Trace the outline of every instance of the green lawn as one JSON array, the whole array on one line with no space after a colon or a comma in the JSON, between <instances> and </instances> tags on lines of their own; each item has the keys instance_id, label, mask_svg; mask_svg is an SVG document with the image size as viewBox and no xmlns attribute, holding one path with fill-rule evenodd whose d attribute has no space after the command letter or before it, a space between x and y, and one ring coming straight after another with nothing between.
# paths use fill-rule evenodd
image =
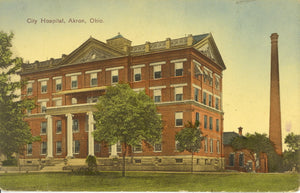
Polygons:
<instances>
[{"instance_id":1,"label":"green lawn","mask_svg":"<svg viewBox=\"0 0 300 193\"><path fill-rule=\"evenodd\" d=\"M49 190L50 191L231 191L249 191L294 191L298 190L300 174L272 174L228 173L219 174L213 173L197 173L193 174L185 173L163 173L141 172L126 172L127 177L122 178L120 172L103 172L99 175L93 176L74 175L70 173L39 173L17 174L10 173L4 174L0 174L0 187L5 190L19 190L34 191L38 190L43 191Z\"/></svg>"}]
</instances>

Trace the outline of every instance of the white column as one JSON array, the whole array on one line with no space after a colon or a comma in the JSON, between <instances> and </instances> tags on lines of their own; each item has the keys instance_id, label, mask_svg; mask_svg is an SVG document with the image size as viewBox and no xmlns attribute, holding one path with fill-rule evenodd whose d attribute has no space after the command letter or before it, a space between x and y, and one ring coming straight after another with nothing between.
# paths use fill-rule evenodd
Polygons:
<instances>
[{"instance_id":1,"label":"white column","mask_svg":"<svg viewBox=\"0 0 300 193\"><path fill-rule=\"evenodd\" d=\"M72 114L68 113L67 115L66 113L67 121L67 157L73 157L72 147L73 141L72 123Z\"/></svg>"},{"instance_id":2,"label":"white column","mask_svg":"<svg viewBox=\"0 0 300 193\"><path fill-rule=\"evenodd\" d=\"M52 124L52 117L51 115L47 115L45 116L47 120L47 158L52 158L53 156L53 139Z\"/></svg>"},{"instance_id":3,"label":"white column","mask_svg":"<svg viewBox=\"0 0 300 193\"><path fill-rule=\"evenodd\" d=\"M88 118L88 145L89 149L88 147L89 155L95 156L94 155L94 138L92 134L92 133L94 129L94 121L93 114L90 110L90 112L87 112Z\"/></svg>"},{"instance_id":4,"label":"white column","mask_svg":"<svg viewBox=\"0 0 300 193\"><path fill-rule=\"evenodd\" d=\"M115 145L111 145L111 157L118 157L117 152L117 144L113 144Z\"/></svg>"}]
</instances>

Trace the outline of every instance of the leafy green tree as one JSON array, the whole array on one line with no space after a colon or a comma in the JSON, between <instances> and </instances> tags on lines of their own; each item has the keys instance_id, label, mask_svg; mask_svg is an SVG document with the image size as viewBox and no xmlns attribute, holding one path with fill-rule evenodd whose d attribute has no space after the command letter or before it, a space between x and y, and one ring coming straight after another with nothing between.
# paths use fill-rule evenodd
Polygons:
<instances>
[{"instance_id":1,"label":"leafy green tree","mask_svg":"<svg viewBox=\"0 0 300 193\"><path fill-rule=\"evenodd\" d=\"M198 151L202 148L202 144L201 141L205 139L204 138L199 128L199 123L197 120L195 124L193 124L190 122L187 123L184 128L177 133L175 137L175 138L178 142L178 146L177 147L180 152L186 151L190 152L192 156L191 163L191 172L193 172L193 157L195 152L200 152Z\"/></svg>"},{"instance_id":2,"label":"leafy green tree","mask_svg":"<svg viewBox=\"0 0 300 193\"><path fill-rule=\"evenodd\" d=\"M231 144L234 149L234 150L238 150L247 149L249 153L245 152L245 157L247 157L252 160L253 163L256 163L257 159L261 153L267 153L268 159L269 157L269 156L274 154L274 145L269 139L266 134L260 134L255 132L255 134L251 134L247 133L246 136L238 136L233 139L231 143ZM271 166L268 163L269 167Z\"/></svg>"},{"instance_id":3,"label":"leafy green tree","mask_svg":"<svg viewBox=\"0 0 300 193\"><path fill-rule=\"evenodd\" d=\"M284 165L286 170L291 170L296 169L299 173L300 169L300 135L296 135L293 133L291 133L286 136L285 141L284 141L288 148L285 152L284 150L283 157Z\"/></svg>"},{"instance_id":4,"label":"leafy green tree","mask_svg":"<svg viewBox=\"0 0 300 193\"><path fill-rule=\"evenodd\" d=\"M132 90L128 84L118 84L114 86L108 87L105 95L101 96L96 106L97 110L94 114L95 115L96 129L94 132L95 139L98 141L104 141L110 144L110 145L115 144L119 141L123 146L123 150L122 154L123 158L123 166L122 175L125 176L125 158L128 146L132 147L138 145L143 141L153 145L155 143L160 141L162 129L162 124L160 116L156 113L156 107L152 99L142 91L137 93Z\"/></svg>"},{"instance_id":5,"label":"leafy green tree","mask_svg":"<svg viewBox=\"0 0 300 193\"><path fill-rule=\"evenodd\" d=\"M0 34L0 152L1 152L9 157L14 153L17 153L17 155L24 150L25 145L33 141L29 126L23 119L24 115L24 111L27 109L31 109L35 107L33 101L28 99L20 100L20 95L18 93L21 88L26 83L18 80L17 81L17 73L20 69L23 62L21 58L12 56L11 48L12 46L11 42L14 36L12 33L8 34L1 31Z\"/></svg>"}]
</instances>

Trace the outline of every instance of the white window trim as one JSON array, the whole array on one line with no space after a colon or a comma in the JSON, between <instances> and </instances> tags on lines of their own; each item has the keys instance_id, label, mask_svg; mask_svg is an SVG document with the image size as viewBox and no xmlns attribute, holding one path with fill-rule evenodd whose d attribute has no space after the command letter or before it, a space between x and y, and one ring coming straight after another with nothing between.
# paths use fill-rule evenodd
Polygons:
<instances>
[{"instance_id":1,"label":"white window trim","mask_svg":"<svg viewBox=\"0 0 300 193\"><path fill-rule=\"evenodd\" d=\"M116 70L124 69L124 66L120 66L118 67L106 68L105 71L109 71Z\"/></svg>"},{"instance_id":2,"label":"white window trim","mask_svg":"<svg viewBox=\"0 0 300 193\"><path fill-rule=\"evenodd\" d=\"M89 74L94 73L102 72L102 69L97 69L99 70L94 70L86 71L85 74Z\"/></svg>"},{"instance_id":3,"label":"white window trim","mask_svg":"<svg viewBox=\"0 0 300 193\"><path fill-rule=\"evenodd\" d=\"M136 65L129 67L132 69L136 68L140 68L145 67L145 64L139 64L141 65Z\"/></svg>"},{"instance_id":4,"label":"white window trim","mask_svg":"<svg viewBox=\"0 0 300 193\"><path fill-rule=\"evenodd\" d=\"M166 61L162 61L158 62L150 63L149 66L153 66L166 64Z\"/></svg>"},{"instance_id":5,"label":"white window trim","mask_svg":"<svg viewBox=\"0 0 300 193\"><path fill-rule=\"evenodd\" d=\"M181 84L173 84L169 86L171 87L181 87L189 85L187 83L183 83Z\"/></svg>"},{"instance_id":6,"label":"white window trim","mask_svg":"<svg viewBox=\"0 0 300 193\"><path fill-rule=\"evenodd\" d=\"M163 89L167 87L165 86L157 86L153 87L149 87L150 90Z\"/></svg>"},{"instance_id":7,"label":"white window trim","mask_svg":"<svg viewBox=\"0 0 300 193\"><path fill-rule=\"evenodd\" d=\"M41 102L48 102L49 101L48 97L47 99L38 99L39 104Z\"/></svg>"},{"instance_id":8,"label":"white window trim","mask_svg":"<svg viewBox=\"0 0 300 193\"><path fill-rule=\"evenodd\" d=\"M38 82L47 81L50 79L48 78L44 78L42 79L38 79Z\"/></svg>"},{"instance_id":9,"label":"white window trim","mask_svg":"<svg viewBox=\"0 0 300 193\"><path fill-rule=\"evenodd\" d=\"M175 112L175 127L181 127L185 126L184 125L183 120L183 112L181 111L179 112ZM177 121L176 115L177 113L181 113L182 117L181 119L182 121L182 125L178 125L178 126L176 124L176 119Z\"/></svg>"},{"instance_id":10,"label":"white window trim","mask_svg":"<svg viewBox=\"0 0 300 193\"><path fill-rule=\"evenodd\" d=\"M187 61L187 58L181 58L183 59L179 59L171 60L170 63L184 62Z\"/></svg>"},{"instance_id":11,"label":"white window trim","mask_svg":"<svg viewBox=\"0 0 300 193\"><path fill-rule=\"evenodd\" d=\"M199 86L193 83L192 85L193 87L198 89L201 90L203 89Z\"/></svg>"},{"instance_id":12,"label":"white window trim","mask_svg":"<svg viewBox=\"0 0 300 193\"><path fill-rule=\"evenodd\" d=\"M202 66L202 64L195 60L193 60L193 63L197 65Z\"/></svg>"},{"instance_id":13,"label":"white window trim","mask_svg":"<svg viewBox=\"0 0 300 193\"><path fill-rule=\"evenodd\" d=\"M213 72L211 72L213 71L207 68L208 67L203 66L204 70L208 72L208 73L212 75Z\"/></svg>"},{"instance_id":14,"label":"white window trim","mask_svg":"<svg viewBox=\"0 0 300 193\"><path fill-rule=\"evenodd\" d=\"M30 80L26 82L28 83L32 83L32 84L36 81L34 80Z\"/></svg>"},{"instance_id":15,"label":"white window trim","mask_svg":"<svg viewBox=\"0 0 300 193\"><path fill-rule=\"evenodd\" d=\"M81 72L76 72L78 73L72 73L64 75L67 77L74 76L78 76L82 74Z\"/></svg>"},{"instance_id":16,"label":"white window trim","mask_svg":"<svg viewBox=\"0 0 300 193\"><path fill-rule=\"evenodd\" d=\"M62 76L58 76L51 78L54 80L58 79L62 79Z\"/></svg>"},{"instance_id":17,"label":"white window trim","mask_svg":"<svg viewBox=\"0 0 300 193\"><path fill-rule=\"evenodd\" d=\"M203 92L207 92L205 93L212 95L213 96L215 95L211 92L205 89L203 89Z\"/></svg>"},{"instance_id":18,"label":"white window trim","mask_svg":"<svg viewBox=\"0 0 300 193\"><path fill-rule=\"evenodd\" d=\"M138 92L145 90L145 88L143 87L139 88L136 88L132 89L133 91Z\"/></svg>"}]
</instances>

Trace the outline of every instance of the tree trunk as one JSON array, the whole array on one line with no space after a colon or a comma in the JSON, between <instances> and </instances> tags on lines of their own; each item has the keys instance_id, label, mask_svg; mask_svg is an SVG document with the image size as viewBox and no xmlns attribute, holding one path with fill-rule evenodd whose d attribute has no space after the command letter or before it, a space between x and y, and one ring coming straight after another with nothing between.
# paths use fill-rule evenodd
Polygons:
<instances>
[{"instance_id":1,"label":"tree trunk","mask_svg":"<svg viewBox=\"0 0 300 193\"><path fill-rule=\"evenodd\" d=\"M125 149L123 153L123 157L122 170L122 177L125 177L125 165L126 167L125 158L127 150L127 146L126 141L124 147L125 145Z\"/></svg>"},{"instance_id":2,"label":"tree trunk","mask_svg":"<svg viewBox=\"0 0 300 193\"><path fill-rule=\"evenodd\" d=\"M191 167L191 173L193 173L193 158L194 152L192 152Z\"/></svg>"}]
</instances>

